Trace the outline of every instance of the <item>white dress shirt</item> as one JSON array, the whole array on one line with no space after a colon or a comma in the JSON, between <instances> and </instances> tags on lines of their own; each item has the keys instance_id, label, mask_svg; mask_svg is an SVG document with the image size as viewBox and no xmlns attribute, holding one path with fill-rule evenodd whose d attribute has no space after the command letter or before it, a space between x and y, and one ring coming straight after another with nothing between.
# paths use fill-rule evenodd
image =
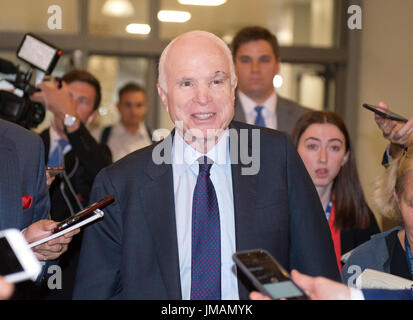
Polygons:
<instances>
[{"instance_id":1,"label":"white dress shirt","mask_svg":"<svg viewBox=\"0 0 413 320\"><path fill-rule=\"evenodd\" d=\"M193 194L197 179L199 168L198 159L205 155L200 153L187 144L177 132L174 136L172 152L172 161L177 232L181 287L182 299L190 300L191 284L191 249L192 227L192 208ZM223 300L235 299L239 299L237 278L234 272L234 264L232 258L233 253L235 253L235 226L233 196L231 167L229 154L229 131L226 130L224 135L219 141L206 155L209 158L214 161L210 171L210 177L216 192L220 216L221 248L221 296Z\"/></svg>"},{"instance_id":2,"label":"white dress shirt","mask_svg":"<svg viewBox=\"0 0 413 320\"><path fill-rule=\"evenodd\" d=\"M277 129L276 105L277 101L277 96L275 92L263 103L258 106L263 106L262 113L267 128ZM240 91L238 91L238 96L242 105L245 114L246 122L250 124L254 124L256 117L257 113L254 108L259 105L258 104L250 98Z\"/></svg>"},{"instance_id":3,"label":"white dress shirt","mask_svg":"<svg viewBox=\"0 0 413 320\"><path fill-rule=\"evenodd\" d=\"M111 151L112 155L112 161L114 162L122 158L128 154L132 152L152 144L151 138L148 134L146 126L144 122L140 123L138 131L134 134L132 134L126 130L124 126L120 122L113 125L111 130L107 144ZM96 140L96 141L100 142L102 132L102 128L98 130L94 130L92 134Z\"/></svg>"}]
</instances>

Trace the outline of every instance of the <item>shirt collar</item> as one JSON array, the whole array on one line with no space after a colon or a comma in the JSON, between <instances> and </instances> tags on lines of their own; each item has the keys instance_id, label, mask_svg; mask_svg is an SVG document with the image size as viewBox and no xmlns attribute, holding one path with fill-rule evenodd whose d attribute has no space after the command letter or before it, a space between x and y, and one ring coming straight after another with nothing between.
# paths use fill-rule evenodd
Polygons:
<instances>
[{"instance_id":1,"label":"shirt collar","mask_svg":"<svg viewBox=\"0 0 413 320\"><path fill-rule=\"evenodd\" d=\"M246 95L240 91L238 89L238 95L242 105L246 113L254 113L255 116L255 111L254 109L258 104ZM276 108L277 98L276 91L274 90L273 94L263 103L258 105L266 107L263 110L267 110L271 112L271 113L275 113Z\"/></svg>"},{"instance_id":2,"label":"shirt collar","mask_svg":"<svg viewBox=\"0 0 413 320\"><path fill-rule=\"evenodd\" d=\"M224 166L230 163L229 142L229 129L226 129L217 144L208 151L208 153L204 154L196 150L184 141L180 134L176 132L174 136L172 152L172 162L174 169L178 175L183 175L187 169L192 168L198 170L197 162L200 157L206 156L213 161L214 165L219 167ZM195 173L197 174L197 170Z\"/></svg>"}]
</instances>

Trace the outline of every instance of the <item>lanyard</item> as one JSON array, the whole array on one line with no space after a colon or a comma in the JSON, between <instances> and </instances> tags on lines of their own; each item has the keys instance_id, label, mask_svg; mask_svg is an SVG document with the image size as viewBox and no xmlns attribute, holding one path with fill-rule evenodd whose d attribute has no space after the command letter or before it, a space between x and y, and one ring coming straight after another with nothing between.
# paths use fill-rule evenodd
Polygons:
<instances>
[{"instance_id":1,"label":"lanyard","mask_svg":"<svg viewBox=\"0 0 413 320\"><path fill-rule=\"evenodd\" d=\"M328 221L329 221L331 213L332 205L332 201L330 200L327 206L325 213L327 220Z\"/></svg>"},{"instance_id":2,"label":"lanyard","mask_svg":"<svg viewBox=\"0 0 413 320\"><path fill-rule=\"evenodd\" d=\"M411 251L410 245L408 241L406 231L405 232L405 250L406 258L410 274L411 279L413 279L413 255Z\"/></svg>"}]
</instances>

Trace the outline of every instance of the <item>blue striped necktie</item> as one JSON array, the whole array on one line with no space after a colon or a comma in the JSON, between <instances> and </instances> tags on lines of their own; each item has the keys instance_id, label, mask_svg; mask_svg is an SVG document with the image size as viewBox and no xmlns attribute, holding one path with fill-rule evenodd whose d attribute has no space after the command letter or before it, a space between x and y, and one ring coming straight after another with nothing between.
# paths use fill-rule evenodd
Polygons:
<instances>
[{"instance_id":1,"label":"blue striped necktie","mask_svg":"<svg viewBox=\"0 0 413 320\"><path fill-rule=\"evenodd\" d=\"M263 106L257 106L253 109L255 110L257 114L256 113L256 118L254 123L255 125L264 127L266 126L264 116L263 118L262 112Z\"/></svg>"},{"instance_id":2,"label":"blue striped necktie","mask_svg":"<svg viewBox=\"0 0 413 320\"><path fill-rule=\"evenodd\" d=\"M64 165L64 156L63 152L65 148L69 143L69 142L63 139L59 139L56 147L50 156L47 165L50 166L57 166Z\"/></svg>"},{"instance_id":3,"label":"blue striped necktie","mask_svg":"<svg viewBox=\"0 0 413 320\"><path fill-rule=\"evenodd\" d=\"M221 300L221 248L220 221L219 210L216 193L210 177L210 171L212 164L207 163L208 158L205 156L199 160L199 172L193 196L192 221L192 237L191 260L191 300Z\"/></svg>"}]
</instances>

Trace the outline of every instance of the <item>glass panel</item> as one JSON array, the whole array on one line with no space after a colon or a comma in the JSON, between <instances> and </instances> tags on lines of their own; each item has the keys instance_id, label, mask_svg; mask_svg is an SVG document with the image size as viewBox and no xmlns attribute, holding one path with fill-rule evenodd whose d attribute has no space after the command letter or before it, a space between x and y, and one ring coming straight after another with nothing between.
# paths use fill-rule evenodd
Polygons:
<instances>
[{"instance_id":1,"label":"glass panel","mask_svg":"<svg viewBox=\"0 0 413 320\"><path fill-rule=\"evenodd\" d=\"M16 0L10 1L0 1L0 10L1 14L0 25L0 30L5 31L32 32L68 34L73 34L77 33L78 27L78 1L76 0ZM57 19L61 12L61 24Z\"/></svg>"},{"instance_id":2,"label":"glass panel","mask_svg":"<svg viewBox=\"0 0 413 320\"><path fill-rule=\"evenodd\" d=\"M326 65L310 64L299 64L283 63L281 68L280 75L282 78L282 83L281 87L277 88L277 92L282 96L292 100L296 101L304 106L317 110L321 110L325 109L334 110L334 85L335 83L333 74L326 71L330 69Z\"/></svg>"},{"instance_id":3,"label":"glass panel","mask_svg":"<svg viewBox=\"0 0 413 320\"><path fill-rule=\"evenodd\" d=\"M243 27L251 25L259 25L267 28L275 34L282 46L301 45L323 47L332 47L336 46L334 34L334 20L335 0L291 0L285 1L263 0L229 0L221 6L206 6L180 5L177 0L161 0L161 10L177 10L190 12L192 18L184 23L178 23L160 22L160 28L161 38L170 39L184 32L197 29L209 31L221 37L229 43L237 31Z\"/></svg>"},{"instance_id":4,"label":"glass panel","mask_svg":"<svg viewBox=\"0 0 413 320\"><path fill-rule=\"evenodd\" d=\"M89 33L96 35L108 35L113 36L146 38L148 35L128 34L125 29L129 24L148 24L149 22L148 12L149 8L149 4L148 0L90 0L89 5ZM114 14L116 13L116 7L118 3L124 4L125 2L129 4L130 8L126 7L125 16L118 16L112 15L103 12L104 6L111 2L115 7L108 7L110 12Z\"/></svg>"},{"instance_id":5,"label":"glass panel","mask_svg":"<svg viewBox=\"0 0 413 320\"><path fill-rule=\"evenodd\" d=\"M116 105L118 101L118 90L128 82L132 81L146 87L148 67L148 61L146 58L93 55L89 57L87 70L92 73L100 82L102 90L102 99L97 120L93 123L93 127L97 127L101 128L113 124L119 120L119 117Z\"/></svg>"}]
</instances>

